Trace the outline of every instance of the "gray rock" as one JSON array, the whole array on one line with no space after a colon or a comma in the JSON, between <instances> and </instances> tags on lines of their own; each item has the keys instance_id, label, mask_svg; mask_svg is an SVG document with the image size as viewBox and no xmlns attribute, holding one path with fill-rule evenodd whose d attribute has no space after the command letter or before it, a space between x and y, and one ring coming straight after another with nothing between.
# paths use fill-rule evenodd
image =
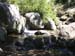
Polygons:
<instances>
[{"instance_id":1,"label":"gray rock","mask_svg":"<svg viewBox=\"0 0 75 56\"><path fill-rule=\"evenodd\" d=\"M56 26L54 21L52 19L48 18L48 22L46 23L45 28L51 30L49 29L53 30L56 30Z\"/></svg>"},{"instance_id":2,"label":"gray rock","mask_svg":"<svg viewBox=\"0 0 75 56\"><path fill-rule=\"evenodd\" d=\"M73 23L68 24L70 25L61 25L60 27L60 31L59 29L60 33L59 32L60 36L61 37L62 37L66 39L74 39L75 37L75 33L74 35L75 31L75 22Z\"/></svg>"},{"instance_id":3,"label":"gray rock","mask_svg":"<svg viewBox=\"0 0 75 56\"><path fill-rule=\"evenodd\" d=\"M11 4L0 3L0 8L1 14L0 12L1 17L0 15L1 20L0 23L1 21L0 25L4 26L5 27L10 31L14 31L13 30L16 31L17 29L18 33L21 33L21 29L22 31L25 26L26 20L23 16L20 15L19 8L17 5ZM10 30L11 28L12 30Z\"/></svg>"},{"instance_id":4,"label":"gray rock","mask_svg":"<svg viewBox=\"0 0 75 56\"><path fill-rule=\"evenodd\" d=\"M3 50L4 49L0 48L0 52L3 52Z\"/></svg>"},{"instance_id":5,"label":"gray rock","mask_svg":"<svg viewBox=\"0 0 75 56\"><path fill-rule=\"evenodd\" d=\"M26 18L22 16L20 16L19 22L20 23L16 25L19 25L17 27L18 33L19 33L23 32L26 27L25 28L26 22Z\"/></svg>"},{"instance_id":6,"label":"gray rock","mask_svg":"<svg viewBox=\"0 0 75 56\"><path fill-rule=\"evenodd\" d=\"M2 3L0 3L0 19L1 17L0 21L0 25L5 26L7 26L9 23L8 16L9 18L9 13L6 11L9 11L7 7L9 5Z\"/></svg>"},{"instance_id":7,"label":"gray rock","mask_svg":"<svg viewBox=\"0 0 75 56\"><path fill-rule=\"evenodd\" d=\"M0 26L0 41L5 41L6 40L7 32L5 28Z\"/></svg>"},{"instance_id":8,"label":"gray rock","mask_svg":"<svg viewBox=\"0 0 75 56\"><path fill-rule=\"evenodd\" d=\"M66 10L66 14L67 12L70 16L74 16L72 15L75 14L75 8L69 8Z\"/></svg>"},{"instance_id":9,"label":"gray rock","mask_svg":"<svg viewBox=\"0 0 75 56\"><path fill-rule=\"evenodd\" d=\"M35 29L40 28L44 28L44 25L43 27L42 22L40 14L36 12L28 12L30 13L26 13L25 15L28 19L27 18L28 22L27 20L28 24L27 22L29 28L34 28Z\"/></svg>"},{"instance_id":10,"label":"gray rock","mask_svg":"<svg viewBox=\"0 0 75 56\"><path fill-rule=\"evenodd\" d=\"M19 10L18 6L11 4L10 4L8 8L11 15L10 22L11 23L12 21L12 28L17 30L19 34L20 32L21 34L21 29L22 31L25 26L26 21L25 17L21 16Z\"/></svg>"},{"instance_id":11,"label":"gray rock","mask_svg":"<svg viewBox=\"0 0 75 56\"><path fill-rule=\"evenodd\" d=\"M38 28L43 28L41 29L45 28L55 30L56 29L56 25L55 25L54 21L49 18L48 19L48 23L45 25L44 26L42 19L41 21L41 17L39 13L33 12L29 12L31 13L26 13L25 15L28 19L28 21L27 21L29 25L30 29L32 27L33 28L37 29ZM30 27L30 26L31 26L31 27Z\"/></svg>"},{"instance_id":12,"label":"gray rock","mask_svg":"<svg viewBox=\"0 0 75 56\"><path fill-rule=\"evenodd\" d=\"M62 21L65 21L69 18L65 15L64 15L60 17L61 22Z\"/></svg>"}]
</instances>

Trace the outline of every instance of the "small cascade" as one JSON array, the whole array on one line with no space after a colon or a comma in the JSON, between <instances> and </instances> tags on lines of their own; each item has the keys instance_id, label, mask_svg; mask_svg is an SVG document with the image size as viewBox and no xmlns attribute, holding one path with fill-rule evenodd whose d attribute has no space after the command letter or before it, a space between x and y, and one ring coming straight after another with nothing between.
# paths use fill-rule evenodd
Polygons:
<instances>
[{"instance_id":1,"label":"small cascade","mask_svg":"<svg viewBox=\"0 0 75 56\"><path fill-rule=\"evenodd\" d=\"M75 40L73 40L72 39L73 38L75 37L74 33L75 31L74 32L75 28L74 30L75 26L74 28L75 23L71 23L68 25L61 25L58 30L58 33L57 30L56 32L57 28L53 20L49 20L48 18L48 21L45 25L43 22L41 18L41 15L37 12L30 12L25 14L25 16L20 15L19 9L18 6L11 4L0 3L0 33L1 31L0 36L0 41L4 42L8 45L7 47L9 48L8 46L12 46L11 47L11 49L14 49L13 47L15 47L15 51L16 50L20 50L18 51L23 50L25 51L26 50L36 49L41 50L48 50L52 48L58 48L60 49L58 50L63 49L67 48L70 49L70 48L71 47L71 49L72 50L73 50L74 52L75 48L74 47L75 47L74 42L75 44ZM71 37L69 38L69 35ZM68 39L71 39L72 40L70 40ZM13 43L13 46L12 45ZM73 49L72 48L73 47L73 48Z\"/></svg>"}]
</instances>

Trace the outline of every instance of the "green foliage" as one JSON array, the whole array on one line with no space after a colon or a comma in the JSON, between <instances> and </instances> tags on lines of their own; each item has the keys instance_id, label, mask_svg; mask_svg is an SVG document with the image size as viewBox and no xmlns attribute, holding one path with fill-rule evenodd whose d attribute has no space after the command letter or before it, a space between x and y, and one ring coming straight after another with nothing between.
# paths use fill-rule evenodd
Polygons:
<instances>
[{"instance_id":1,"label":"green foliage","mask_svg":"<svg viewBox=\"0 0 75 56\"><path fill-rule=\"evenodd\" d=\"M19 5L21 14L25 14L27 12L34 11L35 12L39 12L40 13L42 17L41 17L45 23L46 22L49 21L46 19L50 19L48 18L55 20L53 21L57 22L56 15L56 11L55 13L53 8L55 0L49 0L51 2L47 2L48 0L10 0L7 2L12 3L14 3Z\"/></svg>"},{"instance_id":2,"label":"green foliage","mask_svg":"<svg viewBox=\"0 0 75 56\"><path fill-rule=\"evenodd\" d=\"M19 0L7 0L7 3L12 4L18 4Z\"/></svg>"}]
</instances>

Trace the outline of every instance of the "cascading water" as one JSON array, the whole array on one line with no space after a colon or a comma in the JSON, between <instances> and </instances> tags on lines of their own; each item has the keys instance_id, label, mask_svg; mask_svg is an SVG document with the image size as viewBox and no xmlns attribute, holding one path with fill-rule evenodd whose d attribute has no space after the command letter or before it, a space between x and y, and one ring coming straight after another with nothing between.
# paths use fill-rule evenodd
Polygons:
<instances>
[{"instance_id":1,"label":"cascading water","mask_svg":"<svg viewBox=\"0 0 75 56\"><path fill-rule=\"evenodd\" d=\"M26 18L21 15L20 16L19 8L12 4L8 4L0 3L0 25L1 25L0 29L1 31L0 32L3 34L0 35L0 39L1 41L3 36L3 42L6 38L4 40L4 37L7 37L3 35L8 35L13 34L9 32L12 31L13 32L15 36L9 36L9 38L12 38L9 40L7 38L7 41L12 42L12 40L16 41L14 43L15 46L16 44L17 48L16 49L26 50L35 49L41 49L48 50L48 49L57 47L58 48L62 46L63 43L63 47L65 47L66 49L65 45L66 47L66 44L69 49L70 45L68 44L67 43L66 40L58 39L57 41L55 36L51 36L53 35L49 33L52 33L47 31L49 30L39 30L45 28L45 25L43 25L43 22L40 17L40 14L35 12L31 13L33 12L28 13L28 16L26 13L25 17L26 15ZM50 30L51 27L52 30L56 30L56 27L54 21L50 20L48 20L48 21L49 26L48 24ZM70 43L74 48L74 41L73 44L72 43ZM15 32L17 29L17 34L15 34L14 30ZM33 30L28 30L31 28L33 28ZM11 39L13 38L15 39ZM3 28L4 27L6 28ZM8 34L9 33L11 34Z\"/></svg>"}]
</instances>

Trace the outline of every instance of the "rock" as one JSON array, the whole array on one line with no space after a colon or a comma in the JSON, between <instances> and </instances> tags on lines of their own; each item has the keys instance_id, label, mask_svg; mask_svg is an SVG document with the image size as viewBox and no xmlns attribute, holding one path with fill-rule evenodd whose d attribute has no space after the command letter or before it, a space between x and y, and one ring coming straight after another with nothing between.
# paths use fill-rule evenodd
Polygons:
<instances>
[{"instance_id":1,"label":"rock","mask_svg":"<svg viewBox=\"0 0 75 56\"><path fill-rule=\"evenodd\" d=\"M10 22L11 23L12 21L12 28L17 30L19 34L20 32L21 34L21 29L22 31L25 26L26 20L22 15L21 17L18 6L11 4L10 4L8 8L11 15Z\"/></svg>"},{"instance_id":2,"label":"rock","mask_svg":"<svg viewBox=\"0 0 75 56\"><path fill-rule=\"evenodd\" d=\"M20 15L19 9L17 5L11 4L0 3L0 13L1 11L0 16L1 20L0 21L1 22L0 25L1 25L6 28L8 29L6 30L13 32L11 31L16 31L17 29L18 33L21 33L21 29L22 31L25 26L25 22L26 24L25 20L26 21L24 17ZM21 21L22 21L22 22L21 23Z\"/></svg>"},{"instance_id":3,"label":"rock","mask_svg":"<svg viewBox=\"0 0 75 56\"><path fill-rule=\"evenodd\" d=\"M75 8L69 8L66 10L66 14L67 12L70 16L74 16L72 15L75 14Z\"/></svg>"},{"instance_id":4,"label":"rock","mask_svg":"<svg viewBox=\"0 0 75 56\"><path fill-rule=\"evenodd\" d=\"M59 10L57 12L57 17L60 17L65 14L65 11Z\"/></svg>"},{"instance_id":5,"label":"rock","mask_svg":"<svg viewBox=\"0 0 75 56\"><path fill-rule=\"evenodd\" d=\"M69 24L73 22L75 22L75 19L73 18L75 18L73 14L72 16L67 13L65 14L60 17L60 21L64 24Z\"/></svg>"},{"instance_id":6,"label":"rock","mask_svg":"<svg viewBox=\"0 0 75 56\"><path fill-rule=\"evenodd\" d=\"M20 18L19 8L16 5L13 5L13 4L5 4L5 3L0 3L0 9L4 11L2 11L3 13L2 14L3 16L1 18L4 18L5 21L2 22L5 23L6 20L8 24L9 25L13 27L13 23L14 21L18 21L19 18ZM4 17L6 17L5 19ZM6 15L6 16L5 16ZM6 24L5 24L6 25Z\"/></svg>"},{"instance_id":7,"label":"rock","mask_svg":"<svg viewBox=\"0 0 75 56\"><path fill-rule=\"evenodd\" d=\"M2 3L0 3L0 19L1 17L0 21L0 25L8 27L6 26L9 24L9 20L8 19L9 15L7 13L8 9L7 6L9 5Z\"/></svg>"},{"instance_id":8,"label":"rock","mask_svg":"<svg viewBox=\"0 0 75 56\"><path fill-rule=\"evenodd\" d=\"M26 21L25 17L21 16L19 10L18 6L13 4L10 4L0 3L0 7L1 15L1 19L0 23L1 21L0 25L1 25L7 28L7 30L11 32L16 31L19 33L21 33L21 29L22 31L25 26Z\"/></svg>"},{"instance_id":9,"label":"rock","mask_svg":"<svg viewBox=\"0 0 75 56\"><path fill-rule=\"evenodd\" d=\"M56 30L56 26L54 21L52 19L48 19L48 21L45 25L44 28L48 29L49 30Z\"/></svg>"},{"instance_id":10,"label":"rock","mask_svg":"<svg viewBox=\"0 0 75 56\"><path fill-rule=\"evenodd\" d=\"M30 50L28 51L27 51L25 55L28 56L54 56L52 52L50 51L51 52L40 50Z\"/></svg>"},{"instance_id":11,"label":"rock","mask_svg":"<svg viewBox=\"0 0 75 56\"><path fill-rule=\"evenodd\" d=\"M14 5L14 4L9 4L8 8L10 13L11 13L11 16L13 17L10 19L13 20L13 21L16 20L17 21L20 18L19 7L17 5ZM12 19L12 18L14 18Z\"/></svg>"},{"instance_id":12,"label":"rock","mask_svg":"<svg viewBox=\"0 0 75 56\"><path fill-rule=\"evenodd\" d=\"M30 12L25 14L26 18L28 18L27 21L28 19L27 23L28 21L27 25L28 23L28 28L37 29L44 28L44 25L43 27L42 22L40 14L36 12Z\"/></svg>"},{"instance_id":13,"label":"rock","mask_svg":"<svg viewBox=\"0 0 75 56\"><path fill-rule=\"evenodd\" d=\"M25 38L24 41L24 48L27 50L35 48L34 43L34 39L31 37L27 37L29 38Z\"/></svg>"},{"instance_id":14,"label":"rock","mask_svg":"<svg viewBox=\"0 0 75 56\"><path fill-rule=\"evenodd\" d=\"M16 25L19 25L17 27L18 33L20 33L24 32L25 27L26 23L26 18L22 16L20 16L19 22L20 23Z\"/></svg>"},{"instance_id":15,"label":"rock","mask_svg":"<svg viewBox=\"0 0 75 56\"><path fill-rule=\"evenodd\" d=\"M64 11L62 11L62 10L57 12L57 16L61 19L58 20L65 22L63 23L68 24L74 22L75 22L75 18L74 20L75 16L74 18L75 10L75 8L68 8ZM62 12L63 12L63 13L62 14Z\"/></svg>"},{"instance_id":16,"label":"rock","mask_svg":"<svg viewBox=\"0 0 75 56\"><path fill-rule=\"evenodd\" d=\"M28 19L27 18L28 22L27 20L28 23L27 23L29 27L27 28L40 29L48 29L51 30L49 29L55 30L56 29L56 25L55 25L54 21L49 18L48 17L48 21L47 24L43 24L43 20L42 22L41 17L39 13L35 12L29 12L31 13L26 13L25 15Z\"/></svg>"},{"instance_id":17,"label":"rock","mask_svg":"<svg viewBox=\"0 0 75 56\"><path fill-rule=\"evenodd\" d=\"M46 33L42 33L38 31L34 33L36 34L34 35L44 35Z\"/></svg>"},{"instance_id":18,"label":"rock","mask_svg":"<svg viewBox=\"0 0 75 56\"><path fill-rule=\"evenodd\" d=\"M38 30L40 31L36 31L42 33L44 35L50 36L50 32L46 30ZM41 35L41 34L40 33L40 35Z\"/></svg>"},{"instance_id":19,"label":"rock","mask_svg":"<svg viewBox=\"0 0 75 56\"><path fill-rule=\"evenodd\" d=\"M60 31L59 35L60 33L60 37L62 37L66 39L74 39L75 37L75 33L74 35L75 31L75 23L71 23L68 25L63 25L61 26L59 31Z\"/></svg>"},{"instance_id":20,"label":"rock","mask_svg":"<svg viewBox=\"0 0 75 56\"><path fill-rule=\"evenodd\" d=\"M69 18L65 15L64 15L63 16L62 15L60 19L61 21L65 21Z\"/></svg>"},{"instance_id":21,"label":"rock","mask_svg":"<svg viewBox=\"0 0 75 56\"><path fill-rule=\"evenodd\" d=\"M5 41L7 36L7 32L5 28L0 26L0 41Z\"/></svg>"},{"instance_id":22,"label":"rock","mask_svg":"<svg viewBox=\"0 0 75 56\"><path fill-rule=\"evenodd\" d=\"M4 49L0 48L0 52L3 52L3 50Z\"/></svg>"},{"instance_id":23,"label":"rock","mask_svg":"<svg viewBox=\"0 0 75 56\"><path fill-rule=\"evenodd\" d=\"M43 44L42 38L36 38L34 41L35 48L38 49L43 49L44 42Z\"/></svg>"}]
</instances>

